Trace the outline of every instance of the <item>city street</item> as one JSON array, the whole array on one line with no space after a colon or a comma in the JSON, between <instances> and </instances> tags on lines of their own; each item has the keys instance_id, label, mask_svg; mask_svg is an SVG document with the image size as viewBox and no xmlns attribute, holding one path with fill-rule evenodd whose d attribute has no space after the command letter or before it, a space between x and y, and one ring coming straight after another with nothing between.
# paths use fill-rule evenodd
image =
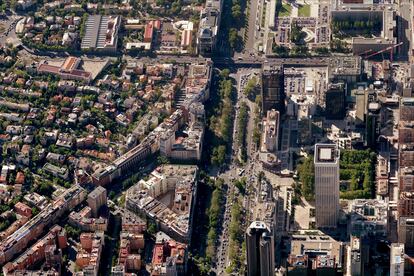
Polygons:
<instances>
[{"instance_id":1,"label":"city street","mask_svg":"<svg viewBox=\"0 0 414 276\"><path fill-rule=\"evenodd\" d=\"M228 170L218 175L218 177L223 178L229 187L225 196L226 199L230 198L235 189L234 185L232 183L233 180L241 177L245 177L247 181L246 191L250 191L249 186L255 184L257 179L256 177L261 170L261 166L254 158L256 152L256 148L253 144L252 136L254 127L254 115L255 103L247 99L243 92L243 85L241 85L241 77L250 73L252 77L254 73L252 70L241 69L236 74L232 74L231 77L235 78L237 91L237 100L235 104L236 112L233 129L233 142L236 139L238 130L237 124L240 106L244 101L249 107L248 123L246 131L246 144L248 156L247 161L244 165L238 167L238 154L239 150L236 146L236 142L232 144L232 151L231 162ZM231 219L230 215L232 203L234 202L226 201L223 219L222 231L219 237L217 253L217 264L216 273L219 275L226 275L225 270L228 266L230 261L228 257L229 251L229 224ZM246 193L246 199L243 201L245 210L250 210L250 194ZM245 220L250 222L250 216ZM248 212L249 216L252 213Z\"/></svg>"}]
</instances>

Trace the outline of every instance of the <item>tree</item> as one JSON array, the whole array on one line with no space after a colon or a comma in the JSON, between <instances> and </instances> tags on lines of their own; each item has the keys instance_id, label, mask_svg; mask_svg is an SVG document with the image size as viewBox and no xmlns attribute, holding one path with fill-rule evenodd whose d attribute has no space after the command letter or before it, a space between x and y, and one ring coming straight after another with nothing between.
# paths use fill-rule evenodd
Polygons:
<instances>
[{"instance_id":1,"label":"tree","mask_svg":"<svg viewBox=\"0 0 414 276\"><path fill-rule=\"evenodd\" d=\"M325 47L319 47L315 49L315 52L320 55L327 55L329 53L329 49Z\"/></svg>"},{"instance_id":2,"label":"tree","mask_svg":"<svg viewBox=\"0 0 414 276\"><path fill-rule=\"evenodd\" d=\"M256 87L257 81L258 80L254 77L250 79L249 80L246 85L244 89L244 94L248 96L249 95L252 93L254 93Z\"/></svg>"},{"instance_id":3,"label":"tree","mask_svg":"<svg viewBox=\"0 0 414 276\"><path fill-rule=\"evenodd\" d=\"M64 228L68 236L69 237L73 239L74 239L78 240L81 232L80 229L76 228L73 227L67 224L66 224Z\"/></svg>"},{"instance_id":4,"label":"tree","mask_svg":"<svg viewBox=\"0 0 414 276\"><path fill-rule=\"evenodd\" d=\"M274 42L272 49L275 54L279 56L284 57L289 55L289 49L286 47L282 45L276 45Z\"/></svg>"},{"instance_id":5,"label":"tree","mask_svg":"<svg viewBox=\"0 0 414 276\"><path fill-rule=\"evenodd\" d=\"M234 50L240 48L241 44L241 38L238 34L237 29L233 28L232 27L229 31L229 39L230 47Z\"/></svg>"},{"instance_id":6,"label":"tree","mask_svg":"<svg viewBox=\"0 0 414 276\"><path fill-rule=\"evenodd\" d=\"M232 6L232 14L233 20L238 21L239 21L242 16L241 6L238 4L236 4Z\"/></svg>"},{"instance_id":7,"label":"tree","mask_svg":"<svg viewBox=\"0 0 414 276\"><path fill-rule=\"evenodd\" d=\"M219 145L221 146L216 147L213 149L213 153L211 158L211 162L213 165L220 166L225 162L226 147L223 145Z\"/></svg>"},{"instance_id":8,"label":"tree","mask_svg":"<svg viewBox=\"0 0 414 276\"><path fill-rule=\"evenodd\" d=\"M38 190L39 194L43 195L50 198L54 190L53 186L48 182L42 182Z\"/></svg>"},{"instance_id":9,"label":"tree","mask_svg":"<svg viewBox=\"0 0 414 276\"><path fill-rule=\"evenodd\" d=\"M228 79L230 74L230 70L226 68L226 69L221 70L220 75L221 78L224 79Z\"/></svg>"},{"instance_id":10,"label":"tree","mask_svg":"<svg viewBox=\"0 0 414 276\"><path fill-rule=\"evenodd\" d=\"M357 177L355 172L353 173L352 174L350 182L350 188L353 192L354 191L359 189L359 185Z\"/></svg>"},{"instance_id":11,"label":"tree","mask_svg":"<svg viewBox=\"0 0 414 276\"><path fill-rule=\"evenodd\" d=\"M149 222L148 223L147 232L152 235L154 235L157 231L157 227L155 223L151 221Z\"/></svg>"},{"instance_id":12,"label":"tree","mask_svg":"<svg viewBox=\"0 0 414 276\"><path fill-rule=\"evenodd\" d=\"M291 34L290 32L291 38L291 42L292 42L298 45L299 44L304 44L304 43L303 39L306 37L306 33L302 31L302 27L301 27L296 23L292 25L291 30Z\"/></svg>"},{"instance_id":13,"label":"tree","mask_svg":"<svg viewBox=\"0 0 414 276\"><path fill-rule=\"evenodd\" d=\"M160 156L157 157L157 164L160 165L168 164L170 163L168 158L165 156L160 155Z\"/></svg>"},{"instance_id":14,"label":"tree","mask_svg":"<svg viewBox=\"0 0 414 276\"><path fill-rule=\"evenodd\" d=\"M238 189L241 194L245 194L246 188L246 178L243 177L243 178L236 180L235 180L234 184Z\"/></svg>"},{"instance_id":15,"label":"tree","mask_svg":"<svg viewBox=\"0 0 414 276\"><path fill-rule=\"evenodd\" d=\"M304 161L303 163L298 166L299 181L301 182L301 192L303 196L304 196L306 200L313 200L314 198L314 171L313 156L308 156Z\"/></svg>"},{"instance_id":16,"label":"tree","mask_svg":"<svg viewBox=\"0 0 414 276\"><path fill-rule=\"evenodd\" d=\"M261 95L256 95L255 100L256 105L260 108L262 105L262 99Z\"/></svg>"}]
</instances>

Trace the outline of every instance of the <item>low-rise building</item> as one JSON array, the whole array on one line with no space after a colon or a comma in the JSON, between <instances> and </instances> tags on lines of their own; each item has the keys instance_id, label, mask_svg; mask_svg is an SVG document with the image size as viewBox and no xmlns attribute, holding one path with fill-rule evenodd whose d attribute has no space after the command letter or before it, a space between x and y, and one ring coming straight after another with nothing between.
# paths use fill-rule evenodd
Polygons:
<instances>
[{"instance_id":1,"label":"low-rise building","mask_svg":"<svg viewBox=\"0 0 414 276\"><path fill-rule=\"evenodd\" d=\"M121 23L121 16L113 16L93 15L89 15L87 20L85 24L85 34L83 37L81 44L81 49L84 51L101 51L113 53L117 50L118 38L118 34Z\"/></svg>"},{"instance_id":2,"label":"low-rise building","mask_svg":"<svg viewBox=\"0 0 414 276\"><path fill-rule=\"evenodd\" d=\"M96 232L94 233L82 233L80 237L80 242L81 246L78 251L76 257L76 264L80 267L82 271L82 275L86 275L97 276L99 270L100 260L104 244L104 232Z\"/></svg>"},{"instance_id":3,"label":"low-rise building","mask_svg":"<svg viewBox=\"0 0 414 276\"><path fill-rule=\"evenodd\" d=\"M369 199L357 199L350 202L349 208L350 220L350 231L351 235L358 237L368 236L387 237L388 233L389 211L388 204L385 200Z\"/></svg>"},{"instance_id":4,"label":"low-rise building","mask_svg":"<svg viewBox=\"0 0 414 276\"><path fill-rule=\"evenodd\" d=\"M52 203L47 205L44 209L21 227L0 244L0 266L12 259L17 254L24 250L26 248L30 241L37 239L44 231L48 227L53 224L66 212L72 209L86 198L86 191L78 185L74 185L57 198Z\"/></svg>"},{"instance_id":5,"label":"low-rise building","mask_svg":"<svg viewBox=\"0 0 414 276\"><path fill-rule=\"evenodd\" d=\"M84 232L106 231L108 226L108 219L102 217L96 218L91 217L92 212L90 207L86 206L81 211L77 212L74 211L70 213L68 221L69 224L79 229Z\"/></svg>"},{"instance_id":6,"label":"low-rise building","mask_svg":"<svg viewBox=\"0 0 414 276\"><path fill-rule=\"evenodd\" d=\"M37 72L40 74L49 74L56 75L64 79L81 81L85 83L88 83L92 81L92 75L91 73L78 68L81 61L81 59L76 57L68 57L61 66L54 65L50 64L46 61L40 62L37 68Z\"/></svg>"},{"instance_id":7,"label":"low-rise building","mask_svg":"<svg viewBox=\"0 0 414 276\"><path fill-rule=\"evenodd\" d=\"M153 251L153 255L151 265L151 275L185 275L187 271L187 257L188 259L187 245L177 242L170 238L162 232L158 232L156 236L156 242Z\"/></svg>"},{"instance_id":8,"label":"low-rise building","mask_svg":"<svg viewBox=\"0 0 414 276\"><path fill-rule=\"evenodd\" d=\"M50 259L50 254L47 253L51 248L51 246L55 246L55 248L63 249L67 246L66 231L61 227L55 224L51 229L46 236L39 240L30 248L26 252L21 255L15 260L4 265L3 268L3 274L6 276L11 275L15 275L15 271L20 270L25 270L38 263L45 260ZM60 265L60 262L57 262L57 265Z\"/></svg>"}]
</instances>

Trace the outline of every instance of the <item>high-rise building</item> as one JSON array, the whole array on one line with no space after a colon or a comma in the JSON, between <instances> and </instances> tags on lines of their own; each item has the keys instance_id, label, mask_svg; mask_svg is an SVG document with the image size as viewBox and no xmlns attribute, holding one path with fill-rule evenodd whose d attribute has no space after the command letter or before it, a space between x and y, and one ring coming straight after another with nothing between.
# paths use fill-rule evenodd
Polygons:
<instances>
[{"instance_id":1,"label":"high-rise building","mask_svg":"<svg viewBox=\"0 0 414 276\"><path fill-rule=\"evenodd\" d=\"M337 226L339 207L339 162L340 152L336 144L315 144L315 151L314 161L315 169L315 196L316 226L320 228L333 228Z\"/></svg>"},{"instance_id":2,"label":"high-rise building","mask_svg":"<svg viewBox=\"0 0 414 276\"><path fill-rule=\"evenodd\" d=\"M107 204L107 193L106 189L101 186L99 186L93 190L88 196L87 200L88 204L91 209L91 212L93 217L97 217L99 213L100 208L105 205Z\"/></svg>"},{"instance_id":3,"label":"high-rise building","mask_svg":"<svg viewBox=\"0 0 414 276\"><path fill-rule=\"evenodd\" d=\"M340 82L338 83L330 84L326 92L325 99L325 115L326 119L333 120L342 120L345 116L345 82Z\"/></svg>"},{"instance_id":4,"label":"high-rise building","mask_svg":"<svg viewBox=\"0 0 414 276\"><path fill-rule=\"evenodd\" d=\"M404 274L404 257L405 253L404 244L398 243L393 243L391 244L390 255L390 276L403 276Z\"/></svg>"},{"instance_id":5,"label":"high-rise building","mask_svg":"<svg viewBox=\"0 0 414 276\"><path fill-rule=\"evenodd\" d=\"M284 80L284 72L282 66L278 66L264 65L262 75L262 110L265 114L268 110L275 109L282 114L285 109L285 103Z\"/></svg>"},{"instance_id":6,"label":"high-rise building","mask_svg":"<svg viewBox=\"0 0 414 276\"><path fill-rule=\"evenodd\" d=\"M351 240L349 245L347 248L347 276L356 276L363 275L363 268L361 239L357 237L353 236L351 236Z\"/></svg>"},{"instance_id":7,"label":"high-rise building","mask_svg":"<svg viewBox=\"0 0 414 276\"><path fill-rule=\"evenodd\" d=\"M414 250L414 217L399 217L398 226L398 241L399 243L404 244L406 251L410 251Z\"/></svg>"},{"instance_id":8,"label":"high-rise building","mask_svg":"<svg viewBox=\"0 0 414 276\"><path fill-rule=\"evenodd\" d=\"M263 120L264 130L263 139L263 149L264 151L273 152L277 151L279 148L278 146L279 142L279 112L273 109L268 111L267 110L267 115L265 120Z\"/></svg>"},{"instance_id":9,"label":"high-rise building","mask_svg":"<svg viewBox=\"0 0 414 276\"><path fill-rule=\"evenodd\" d=\"M219 29L221 18L221 13L223 1L219 0L207 0L205 7L201 12L200 17L199 31L197 37L198 53L203 56L211 56L213 53L216 47Z\"/></svg>"},{"instance_id":10,"label":"high-rise building","mask_svg":"<svg viewBox=\"0 0 414 276\"><path fill-rule=\"evenodd\" d=\"M274 237L266 223L259 221L254 221L249 227L246 232L246 241L247 263L247 276L265 276L274 274L275 262L274 241Z\"/></svg>"}]
</instances>

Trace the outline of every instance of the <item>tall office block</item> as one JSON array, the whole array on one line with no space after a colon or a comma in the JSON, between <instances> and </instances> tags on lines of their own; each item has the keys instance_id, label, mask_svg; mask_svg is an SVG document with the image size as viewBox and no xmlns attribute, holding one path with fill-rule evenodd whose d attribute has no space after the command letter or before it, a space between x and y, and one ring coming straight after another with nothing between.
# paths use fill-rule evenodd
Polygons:
<instances>
[{"instance_id":1,"label":"tall office block","mask_svg":"<svg viewBox=\"0 0 414 276\"><path fill-rule=\"evenodd\" d=\"M326 119L335 120L342 120L345 116L345 83L341 82L340 83L330 84L326 92L325 99L325 115Z\"/></svg>"},{"instance_id":2,"label":"tall office block","mask_svg":"<svg viewBox=\"0 0 414 276\"><path fill-rule=\"evenodd\" d=\"M274 239L269 227L263 222L259 221L254 221L249 227L246 232L246 241L247 263L247 276L263 276L274 275L275 260L274 249Z\"/></svg>"},{"instance_id":3,"label":"tall office block","mask_svg":"<svg viewBox=\"0 0 414 276\"><path fill-rule=\"evenodd\" d=\"M99 213L100 208L105 205L107 204L107 193L106 189L101 186L99 186L93 190L88 196L87 201L88 205L91 209L92 215L95 217L97 217Z\"/></svg>"},{"instance_id":4,"label":"tall office block","mask_svg":"<svg viewBox=\"0 0 414 276\"><path fill-rule=\"evenodd\" d=\"M351 240L349 245L347 248L347 271L346 275L349 276L359 276L363 275L363 270L362 249L361 240L359 237L351 236Z\"/></svg>"},{"instance_id":5,"label":"tall office block","mask_svg":"<svg viewBox=\"0 0 414 276\"><path fill-rule=\"evenodd\" d=\"M404 244L397 243L393 243L391 244L390 255L390 276L403 276L404 274L404 259L405 253Z\"/></svg>"},{"instance_id":6,"label":"tall office block","mask_svg":"<svg viewBox=\"0 0 414 276\"><path fill-rule=\"evenodd\" d=\"M314 161L315 169L315 200L316 226L319 228L333 228L337 226L339 207L339 162L340 152L336 144L315 144L315 151Z\"/></svg>"},{"instance_id":7,"label":"tall office block","mask_svg":"<svg viewBox=\"0 0 414 276\"><path fill-rule=\"evenodd\" d=\"M410 251L414 251L414 217L408 217L400 216L398 220L398 242L402 244L404 244L406 250L412 252Z\"/></svg>"},{"instance_id":8,"label":"tall office block","mask_svg":"<svg viewBox=\"0 0 414 276\"><path fill-rule=\"evenodd\" d=\"M278 66L264 65L262 75L262 111L265 115L268 110L275 109L282 114L285 109L285 103L284 80L284 72L282 66Z\"/></svg>"}]
</instances>

